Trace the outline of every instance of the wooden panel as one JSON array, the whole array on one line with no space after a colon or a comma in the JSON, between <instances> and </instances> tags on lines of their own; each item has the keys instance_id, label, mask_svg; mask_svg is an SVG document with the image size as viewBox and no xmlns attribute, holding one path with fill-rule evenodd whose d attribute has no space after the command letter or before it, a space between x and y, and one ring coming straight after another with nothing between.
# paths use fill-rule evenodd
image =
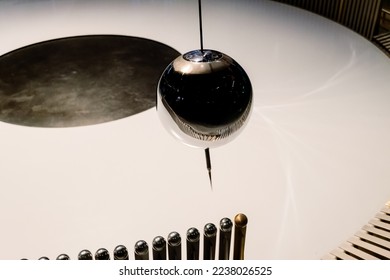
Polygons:
<instances>
[{"instance_id":1,"label":"wooden panel","mask_svg":"<svg viewBox=\"0 0 390 280\"><path fill-rule=\"evenodd\" d=\"M325 255L322 257L322 260L337 260L337 257L334 255L329 253Z\"/></svg>"},{"instance_id":2,"label":"wooden panel","mask_svg":"<svg viewBox=\"0 0 390 280\"><path fill-rule=\"evenodd\" d=\"M364 227L363 225L363 230L364 230L371 233L381 236L385 238L390 239L390 232L382 230L382 229L375 227L371 225L365 225Z\"/></svg>"},{"instance_id":3,"label":"wooden panel","mask_svg":"<svg viewBox=\"0 0 390 280\"><path fill-rule=\"evenodd\" d=\"M374 43L381 49L390 57L390 32L386 32L388 33L384 33L374 36ZM390 208L388 207L386 207L382 209L382 212L390 215Z\"/></svg>"},{"instance_id":4,"label":"wooden panel","mask_svg":"<svg viewBox=\"0 0 390 280\"><path fill-rule=\"evenodd\" d=\"M388 207L383 207L381 210L381 212L385 213L390 215L390 208ZM390 33L387 34L384 35L388 37L389 37L390 40Z\"/></svg>"},{"instance_id":5,"label":"wooden panel","mask_svg":"<svg viewBox=\"0 0 390 280\"><path fill-rule=\"evenodd\" d=\"M381 7L381 0L315 0L317 1L309 0L273 0L275 1L284 3L305 9L336 21L350 28L370 40L373 38L374 32L377 25Z\"/></svg>"},{"instance_id":6,"label":"wooden panel","mask_svg":"<svg viewBox=\"0 0 390 280\"><path fill-rule=\"evenodd\" d=\"M362 259L369 260L377 260L378 258L354 247L353 244L349 243L350 242L346 242L341 245L340 244L340 248Z\"/></svg>"},{"instance_id":7,"label":"wooden panel","mask_svg":"<svg viewBox=\"0 0 390 280\"><path fill-rule=\"evenodd\" d=\"M354 257L347 254L346 253L345 251L339 248L337 248L330 253L332 254L338 258L344 260L356 260L356 258L354 258Z\"/></svg>"},{"instance_id":8,"label":"wooden panel","mask_svg":"<svg viewBox=\"0 0 390 280\"><path fill-rule=\"evenodd\" d=\"M355 235L342 244L337 248L324 256L322 259L344 259L348 260L355 259L373 260L382 259L390 259L390 207L383 207L380 212L375 215L375 218L370 220L368 224L364 225Z\"/></svg>"},{"instance_id":9,"label":"wooden panel","mask_svg":"<svg viewBox=\"0 0 390 280\"><path fill-rule=\"evenodd\" d=\"M390 248L390 242L378 237L372 235L364 231L360 231L355 234L355 235L360 238L368 241L383 247L386 248ZM388 249L389 253L390 255L390 249Z\"/></svg>"},{"instance_id":10,"label":"wooden panel","mask_svg":"<svg viewBox=\"0 0 390 280\"><path fill-rule=\"evenodd\" d=\"M383 221L390 223L390 215L388 215L384 213L377 213L375 217Z\"/></svg>"},{"instance_id":11,"label":"wooden panel","mask_svg":"<svg viewBox=\"0 0 390 280\"><path fill-rule=\"evenodd\" d=\"M344 0L342 5L340 8L340 12L337 21L342 24L348 27L362 35L368 39L372 40L374 33L377 24L381 6L381 0Z\"/></svg>"},{"instance_id":12,"label":"wooden panel","mask_svg":"<svg viewBox=\"0 0 390 280\"><path fill-rule=\"evenodd\" d=\"M357 237L355 236L350 238L349 237L348 242L349 242L360 247L365 249L365 250L373 252L387 259L390 259L390 251L383 249L379 247L363 241Z\"/></svg>"},{"instance_id":13,"label":"wooden panel","mask_svg":"<svg viewBox=\"0 0 390 280\"><path fill-rule=\"evenodd\" d=\"M338 16L339 12L340 4L343 0L318 0L314 1L310 0L273 0L275 1L291 5L310 11L331 19L336 20Z\"/></svg>"},{"instance_id":14,"label":"wooden panel","mask_svg":"<svg viewBox=\"0 0 390 280\"><path fill-rule=\"evenodd\" d=\"M371 219L369 223L373 225L384 229L390 231L390 224L387 224L377 219Z\"/></svg>"}]
</instances>

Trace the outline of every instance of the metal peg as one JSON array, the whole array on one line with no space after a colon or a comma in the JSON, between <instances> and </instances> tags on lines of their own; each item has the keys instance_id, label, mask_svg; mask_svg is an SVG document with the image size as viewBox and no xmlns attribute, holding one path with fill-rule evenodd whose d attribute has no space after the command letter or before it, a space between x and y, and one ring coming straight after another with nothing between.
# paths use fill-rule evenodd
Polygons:
<instances>
[{"instance_id":1,"label":"metal peg","mask_svg":"<svg viewBox=\"0 0 390 280\"><path fill-rule=\"evenodd\" d=\"M171 232L168 236L167 240L168 242L168 254L169 260L181 260L181 237L179 233L175 232Z\"/></svg>"},{"instance_id":2,"label":"metal peg","mask_svg":"<svg viewBox=\"0 0 390 280\"><path fill-rule=\"evenodd\" d=\"M245 241L246 237L246 231L248 220L245 214L240 213L235 216L234 221L234 242L233 259L236 260L243 260L244 258Z\"/></svg>"},{"instance_id":3,"label":"metal peg","mask_svg":"<svg viewBox=\"0 0 390 280\"><path fill-rule=\"evenodd\" d=\"M224 218L220 220L219 241L219 260L228 260L230 255L231 237L232 229L233 225L232 221L228 218Z\"/></svg>"},{"instance_id":4,"label":"metal peg","mask_svg":"<svg viewBox=\"0 0 390 280\"><path fill-rule=\"evenodd\" d=\"M153 259L156 260L166 260L166 255L167 255L166 251L167 251L166 247L166 243L165 239L161 236L157 236L153 239L152 243Z\"/></svg>"},{"instance_id":5,"label":"metal peg","mask_svg":"<svg viewBox=\"0 0 390 280\"><path fill-rule=\"evenodd\" d=\"M198 230L195 228L193 227L187 230L186 239L187 259L188 260L199 260L199 246L200 234Z\"/></svg>"},{"instance_id":6,"label":"metal peg","mask_svg":"<svg viewBox=\"0 0 390 280\"><path fill-rule=\"evenodd\" d=\"M138 240L140 241L137 241L134 247L135 260L149 260L149 250L147 242L143 240Z\"/></svg>"},{"instance_id":7,"label":"metal peg","mask_svg":"<svg viewBox=\"0 0 390 280\"><path fill-rule=\"evenodd\" d=\"M115 260L128 260L129 258L128 252L127 248L123 245L120 245L116 246L113 253L114 259Z\"/></svg>"},{"instance_id":8,"label":"metal peg","mask_svg":"<svg viewBox=\"0 0 390 280\"><path fill-rule=\"evenodd\" d=\"M215 258L216 245L216 241L217 229L215 225L211 223L209 223L205 225L204 230L204 244L203 249L204 247L203 254L203 259L206 260L214 260Z\"/></svg>"}]
</instances>

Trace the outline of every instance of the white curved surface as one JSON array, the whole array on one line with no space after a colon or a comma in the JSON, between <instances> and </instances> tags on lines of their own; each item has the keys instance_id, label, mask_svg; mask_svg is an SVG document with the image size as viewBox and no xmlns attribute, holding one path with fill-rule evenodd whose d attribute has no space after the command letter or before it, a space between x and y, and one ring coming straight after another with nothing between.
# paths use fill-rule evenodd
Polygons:
<instances>
[{"instance_id":1,"label":"white curved surface","mask_svg":"<svg viewBox=\"0 0 390 280\"><path fill-rule=\"evenodd\" d=\"M0 123L0 168L1 172L0 201L0 259L38 258L45 255L52 259L61 253L68 253L74 260L81 249L88 249L94 252L101 247L111 250L120 243L131 249L137 240L143 239L149 242L157 235L167 236L173 229L184 235L188 228L194 226L201 230L206 222L218 223L221 218L243 212L249 219L246 248L246 259L318 259L354 233L374 215L390 197L390 91L389 86L390 60L368 41L342 26L310 13L269 1L205 1L203 3L204 37L205 47L219 50L231 56L245 68L251 79L254 90L255 104L251 119L243 133L234 142L211 151L212 158L214 190L210 190L203 151L179 144L162 128L154 109L122 120L92 126L58 129L32 128ZM90 34L117 34L143 37L162 42L183 53L199 47L197 1L25 1L9 0L0 2L0 55L29 44L60 37Z\"/></svg>"}]
</instances>

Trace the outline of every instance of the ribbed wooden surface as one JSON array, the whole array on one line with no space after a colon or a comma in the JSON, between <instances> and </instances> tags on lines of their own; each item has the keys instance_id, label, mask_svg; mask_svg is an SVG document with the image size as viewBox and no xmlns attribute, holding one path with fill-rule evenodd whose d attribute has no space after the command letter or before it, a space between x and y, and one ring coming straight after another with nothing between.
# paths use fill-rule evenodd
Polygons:
<instances>
[{"instance_id":1,"label":"ribbed wooden surface","mask_svg":"<svg viewBox=\"0 0 390 280\"><path fill-rule=\"evenodd\" d=\"M299 7L318 14L333 20L355 31L370 40L372 39L378 20L381 8L381 0L314 0L273 0L275 1Z\"/></svg>"},{"instance_id":2,"label":"ribbed wooden surface","mask_svg":"<svg viewBox=\"0 0 390 280\"><path fill-rule=\"evenodd\" d=\"M390 207L386 206L378 213L353 236L347 240L337 248L324 256L323 259L332 260L390 260Z\"/></svg>"},{"instance_id":3,"label":"ribbed wooden surface","mask_svg":"<svg viewBox=\"0 0 390 280\"><path fill-rule=\"evenodd\" d=\"M390 56L390 32L386 32L388 33L379 34L381 35L374 36L373 41L381 48Z\"/></svg>"},{"instance_id":4,"label":"ribbed wooden surface","mask_svg":"<svg viewBox=\"0 0 390 280\"><path fill-rule=\"evenodd\" d=\"M315 0L317 1L309 0L275 0L275 1L295 6L321 15L331 19L336 21L339 15L340 6L343 1L344 0Z\"/></svg>"}]
</instances>

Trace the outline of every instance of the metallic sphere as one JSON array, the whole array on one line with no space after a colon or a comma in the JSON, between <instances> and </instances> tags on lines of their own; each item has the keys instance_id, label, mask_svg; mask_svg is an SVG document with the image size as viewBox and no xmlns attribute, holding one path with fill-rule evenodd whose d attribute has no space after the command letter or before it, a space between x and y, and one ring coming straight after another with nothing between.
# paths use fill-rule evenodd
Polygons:
<instances>
[{"instance_id":1,"label":"metallic sphere","mask_svg":"<svg viewBox=\"0 0 390 280\"><path fill-rule=\"evenodd\" d=\"M134 247L134 250L137 255L143 255L148 253L149 251L148 245L146 241L142 240L138 240L140 241L137 241Z\"/></svg>"},{"instance_id":2,"label":"metallic sphere","mask_svg":"<svg viewBox=\"0 0 390 280\"><path fill-rule=\"evenodd\" d=\"M110 260L110 256L108 250L104 248L101 248L97 250L95 254L95 260Z\"/></svg>"},{"instance_id":3,"label":"metallic sphere","mask_svg":"<svg viewBox=\"0 0 390 280\"><path fill-rule=\"evenodd\" d=\"M157 236L153 239L152 244L152 249L153 259L156 260L166 260L167 248L166 244L166 240L161 236Z\"/></svg>"},{"instance_id":4,"label":"metallic sphere","mask_svg":"<svg viewBox=\"0 0 390 280\"><path fill-rule=\"evenodd\" d=\"M204 226L204 235L207 237L212 237L216 236L217 232L217 230L216 226L212 223L209 223Z\"/></svg>"},{"instance_id":5,"label":"metallic sphere","mask_svg":"<svg viewBox=\"0 0 390 280\"><path fill-rule=\"evenodd\" d=\"M240 213L235 216L234 221L235 226L241 228L245 228L247 226L248 220L247 216L244 214Z\"/></svg>"},{"instance_id":6,"label":"metallic sphere","mask_svg":"<svg viewBox=\"0 0 390 280\"><path fill-rule=\"evenodd\" d=\"M88 250L82 250L78 255L78 260L92 260L93 258L92 253Z\"/></svg>"},{"instance_id":7,"label":"metallic sphere","mask_svg":"<svg viewBox=\"0 0 390 280\"><path fill-rule=\"evenodd\" d=\"M198 230L199 229L197 229L193 227L187 230L187 240L190 242L198 242L200 238L200 234Z\"/></svg>"},{"instance_id":8,"label":"metallic sphere","mask_svg":"<svg viewBox=\"0 0 390 280\"><path fill-rule=\"evenodd\" d=\"M232 140L237 136L246 123L252 107L252 87L248 76L242 67L230 57L220 52L213 50L194 50L176 58L164 71L159 82L157 92L157 112L163 124L168 130L172 134L182 142L191 146L206 148L219 146Z\"/></svg>"},{"instance_id":9,"label":"metallic sphere","mask_svg":"<svg viewBox=\"0 0 390 280\"><path fill-rule=\"evenodd\" d=\"M228 218L224 217L226 218L221 219L220 223L220 227L221 231L226 232L230 232L232 229L233 225L232 221Z\"/></svg>"},{"instance_id":10,"label":"metallic sphere","mask_svg":"<svg viewBox=\"0 0 390 280\"><path fill-rule=\"evenodd\" d=\"M161 236L157 236L153 239L152 243L153 249L157 251L161 251L165 249L166 247L166 240Z\"/></svg>"},{"instance_id":11,"label":"metallic sphere","mask_svg":"<svg viewBox=\"0 0 390 280\"><path fill-rule=\"evenodd\" d=\"M147 242L143 240L138 240L140 241L137 241L134 247L134 252L135 260L148 260L149 258L149 248Z\"/></svg>"},{"instance_id":12,"label":"metallic sphere","mask_svg":"<svg viewBox=\"0 0 390 280\"><path fill-rule=\"evenodd\" d=\"M181 237L179 233L177 232L171 232L168 236L167 241L170 246L179 246L181 243Z\"/></svg>"},{"instance_id":13,"label":"metallic sphere","mask_svg":"<svg viewBox=\"0 0 390 280\"><path fill-rule=\"evenodd\" d=\"M127 260L129 259L128 252L127 248L123 245L120 245L116 246L113 253L114 257L114 260Z\"/></svg>"},{"instance_id":14,"label":"metallic sphere","mask_svg":"<svg viewBox=\"0 0 390 280\"><path fill-rule=\"evenodd\" d=\"M58 260L70 260L70 257L66 254L61 254L55 259Z\"/></svg>"}]
</instances>

